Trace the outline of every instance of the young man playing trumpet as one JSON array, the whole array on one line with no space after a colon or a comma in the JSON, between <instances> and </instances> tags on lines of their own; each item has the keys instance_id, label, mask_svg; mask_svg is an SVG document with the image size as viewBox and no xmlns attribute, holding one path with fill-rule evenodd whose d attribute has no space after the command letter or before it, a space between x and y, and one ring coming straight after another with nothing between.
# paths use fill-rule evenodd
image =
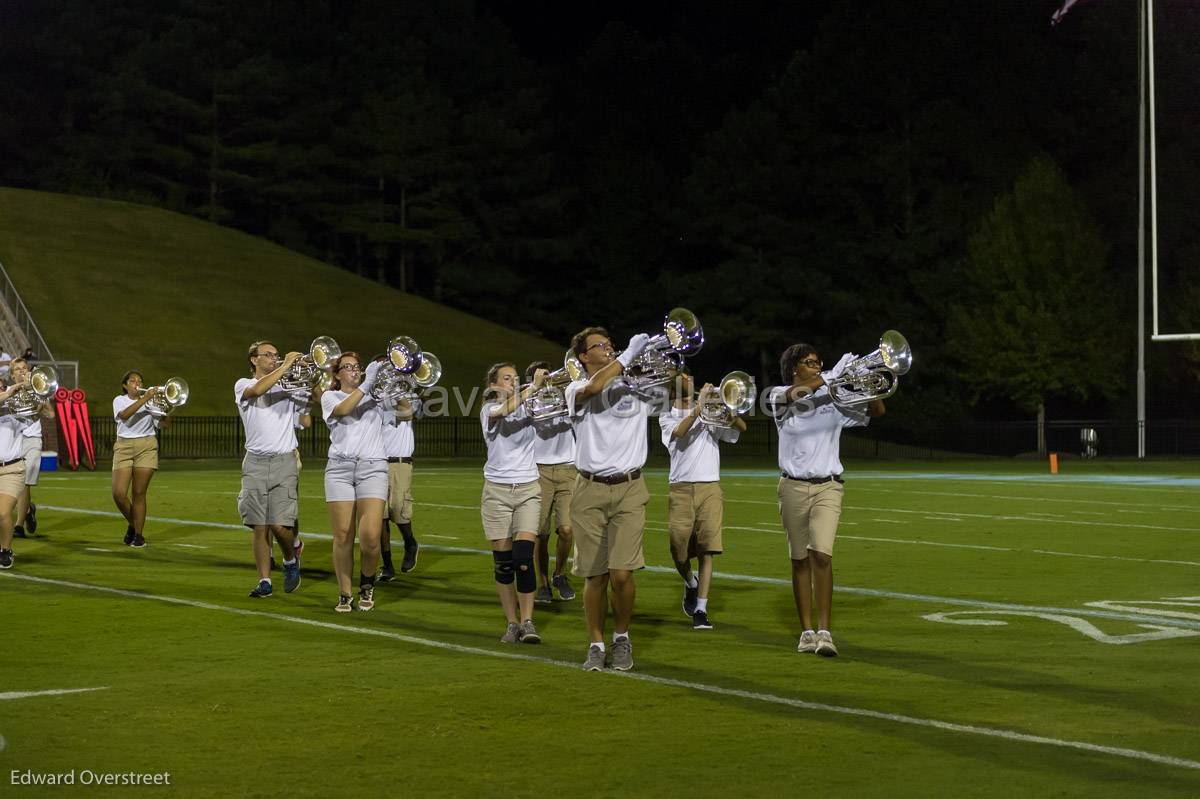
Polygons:
<instances>
[{"instance_id":1,"label":"young man playing trumpet","mask_svg":"<svg viewBox=\"0 0 1200 799\"><path fill-rule=\"evenodd\" d=\"M558 590L560 598L566 602L577 596L565 572L572 548L573 534L570 518L570 506L577 475L575 464L575 434L569 416L563 415L535 423L534 459L538 469L541 495L541 509L535 557L540 585L535 595L535 602L548 603L554 601L551 586ZM538 370L549 371L549 362L537 361L528 365L525 374L525 382L531 385ZM552 530L557 533L555 564L552 579L549 567L549 543Z\"/></svg>"},{"instance_id":2,"label":"young man playing trumpet","mask_svg":"<svg viewBox=\"0 0 1200 799\"><path fill-rule=\"evenodd\" d=\"M606 329L589 326L575 335L571 345L586 373L566 388L566 400L576 428L578 474L571 512L576 548L575 573L585 578L584 605L589 644L583 670L600 671L605 667L606 649L604 638L611 589L614 624L611 657L612 668L626 672L634 666L629 632L637 593L632 573L644 567L643 534L648 493L642 473L648 450L647 424L657 392L639 391L622 376L650 341L647 334L634 335L623 354L616 356Z\"/></svg>"},{"instance_id":3,"label":"young man playing trumpet","mask_svg":"<svg viewBox=\"0 0 1200 799\"><path fill-rule=\"evenodd\" d=\"M719 442L735 443L747 427L741 418L733 417L728 427L715 426L700 417L706 403L719 404L717 390L710 384L704 385L697 402L692 378L685 365L674 381L675 397L672 408L659 416L662 438L670 456L669 491L669 534L672 559L685 585L682 611L692 619L693 629L702 630L713 629L708 614L708 601L713 569L713 556L722 553L723 494L719 483L720 471ZM697 560L698 576L691 569L692 558Z\"/></svg>"},{"instance_id":4,"label":"young man playing trumpet","mask_svg":"<svg viewBox=\"0 0 1200 799\"><path fill-rule=\"evenodd\" d=\"M25 472L22 453L22 432L28 421L5 413L0 415L0 569L10 569L15 561L12 546L14 530L12 512L24 487ZM15 382L0 392L0 404L9 399L20 390L22 384Z\"/></svg>"},{"instance_id":5,"label":"young man playing trumpet","mask_svg":"<svg viewBox=\"0 0 1200 799\"><path fill-rule=\"evenodd\" d=\"M246 353L253 377L237 379L234 388L234 400L245 429L246 451L242 466L241 490L238 497L238 509L244 524L253 530L253 551L259 580L248 596L262 599L273 594L273 586L270 574L273 540L278 540L283 554L284 591L291 594L300 584L301 578L295 550L294 529L298 513L298 466L296 430L297 412L306 412L310 396L308 392L288 392L279 382L302 353L290 352L280 362L278 349L270 341L255 341Z\"/></svg>"},{"instance_id":6,"label":"young man playing trumpet","mask_svg":"<svg viewBox=\"0 0 1200 799\"><path fill-rule=\"evenodd\" d=\"M17 502L16 513L17 524L14 529L15 537L22 538L26 537L26 528L29 534L35 534L37 528L36 505L32 503L31 488L38 483L42 451L42 419L54 420L55 416L52 402L48 401L43 405L39 415L28 421L22 432L22 451L25 461L25 481L24 488ZM11 362L11 375L13 384L19 386L27 384L30 379L32 371L28 362L23 358L17 358Z\"/></svg>"},{"instance_id":7,"label":"young man playing trumpet","mask_svg":"<svg viewBox=\"0 0 1200 799\"><path fill-rule=\"evenodd\" d=\"M842 508L844 490L843 469L839 456L842 429L867 425L870 418L881 416L885 410L882 400L873 400L864 406L844 407L833 404L825 381L839 376L853 356L846 354L830 372L821 374L822 363L814 347L797 343L785 349L780 362L781 376L788 385L775 387L768 395L768 407L776 421L778 432L778 461L781 472L778 487L779 513L789 541L794 599L803 630L796 651L834 657L838 652L831 633L831 610L833 591L832 551ZM816 629L813 624L814 595L818 613Z\"/></svg>"}]
</instances>

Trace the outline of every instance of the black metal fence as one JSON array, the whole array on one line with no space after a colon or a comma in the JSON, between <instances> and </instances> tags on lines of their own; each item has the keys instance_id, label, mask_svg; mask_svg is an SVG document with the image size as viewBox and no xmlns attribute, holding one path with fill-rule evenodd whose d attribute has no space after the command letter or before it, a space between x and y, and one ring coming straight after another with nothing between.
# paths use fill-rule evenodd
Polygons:
<instances>
[{"instance_id":1,"label":"black metal fence","mask_svg":"<svg viewBox=\"0 0 1200 799\"><path fill-rule=\"evenodd\" d=\"M883 426L847 430L840 445L843 456L896 459L927 459L976 455L1009 457L1036 451L1036 424L1031 421L946 426L938 432L936 443L905 441L900 433ZM240 458L244 451L244 435L239 416L180 416L160 436L160 456L167 458ZM1074 420L1048 422L1045 430L1049 451L1077 454L1081 452L1080 430L1087 428L1096 430L1098 454L1102 457L1131 457L1137 454L1137 424L1111 420ZM415 456L483 458L487 454L477 418L471 417L435 417L418 420ZM1188 420L1165 420L1146 425L1147 454L1154 457L1200 457L1200 422ZM726 456L774 457L778 434L771 419L760 417L747 419L748 427L737 446L724 448ZM325 458L329 441L324 423L316 419L310 429L297 432L302 457ZM110 459L116 424L111 416L92 416L91 421L97 459ZM658 419L650 419L648 431L652 453L662 451Z\"/></svg>"}]
</instances>

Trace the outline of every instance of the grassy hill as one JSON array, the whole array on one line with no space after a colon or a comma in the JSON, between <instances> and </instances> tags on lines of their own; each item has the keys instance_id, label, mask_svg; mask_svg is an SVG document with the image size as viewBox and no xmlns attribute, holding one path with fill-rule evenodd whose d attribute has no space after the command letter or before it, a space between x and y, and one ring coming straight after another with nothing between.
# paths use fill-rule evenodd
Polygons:
<instances>
[{"instance_id":1,"label":"grassy hill","mask_svg":"<svg viewBox=\"0 0 1200 799\"><path fill-rule=\"evenodd\" d=\"M94 407L118 393L120 377L126 369L139 368L155 385L173 374L187 378L193 393L187 414L233 414L232 383L247 372L246 347L256 339L271 339L282 351L303 351L317 335L332 335L343 348L371 354L380 352L392 335L409 334L441 359L445 370L442 385L470 388L480 383L489 364L499 360L513 360L521 367L539 357L560 363L566 344L549 342L378 284L252 236L161 209L121 202L13 189L0 189L0 258L57 358L80 361L81 383Z\"/></svg>"}]
</instances>

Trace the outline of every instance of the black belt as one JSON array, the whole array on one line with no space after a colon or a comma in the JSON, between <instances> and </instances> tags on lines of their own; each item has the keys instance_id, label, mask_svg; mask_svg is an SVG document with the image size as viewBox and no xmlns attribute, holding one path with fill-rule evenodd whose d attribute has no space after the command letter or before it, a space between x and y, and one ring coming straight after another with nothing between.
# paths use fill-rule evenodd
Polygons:
<instances>
[{"instance_id":1,"label":"black belt","mask_svg":"<svg viewBox=\"0 0 1200 799\"><path fill-rule=\"evenodd\" d=\"M638 479L641 475L641 469L637 469L622 474L603 476L594 474L581 470L578 473L587 480L604 484L611 485L621 484L627 482Z\"/></svg>"},{"instance_id":2,"label":"black belt","mask_svg":"<svg viewBox=\"0 0 1200 799\"><path fill-rule=\"evenodd\" d=\"M400 463L413 464L413 457L390 457L386 459L388 463Z\"/></svg>"},{"instance_id":3,"label":"black belt","mask_svg":"<svg viewBox=\"0 0 1200 799\"><path fill-rule=\"evenodd\" d=\"M17 458L0 463L0 467L5 467L22 461L26 458L23 456Z\"/></svg>"},{"instance_id":4,"label":"black belt","mask_svg":"<svg viewBox=\"0 0 1200 799\"><path fill-rule=\"evenodd\" d=\"M839 475L834 475L822 477L809 478L797 477L793 477L785 472L781 472L781 476L790 480L817 485L827 483L831 481L839 483L844 483L844 479Z\"/></svg>"}]
</instances>

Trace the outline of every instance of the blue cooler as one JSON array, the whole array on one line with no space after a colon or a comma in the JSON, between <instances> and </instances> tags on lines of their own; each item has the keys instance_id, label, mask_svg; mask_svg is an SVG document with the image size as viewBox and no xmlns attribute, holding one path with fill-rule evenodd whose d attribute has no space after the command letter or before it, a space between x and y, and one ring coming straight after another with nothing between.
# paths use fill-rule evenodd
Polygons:
<instances>
[{"instance_id":1,"label":"blue cooler","mask_svg":"<svg viewBox=\"0 0 1200 799\"><path fill-rule=\"evenodd\" d=\"M56 452L50 451L43 451L41 457L41 466L40 468L42 472L48 472L57 471L57 465L58 461Z\"/></svg>"}]
</instances>

